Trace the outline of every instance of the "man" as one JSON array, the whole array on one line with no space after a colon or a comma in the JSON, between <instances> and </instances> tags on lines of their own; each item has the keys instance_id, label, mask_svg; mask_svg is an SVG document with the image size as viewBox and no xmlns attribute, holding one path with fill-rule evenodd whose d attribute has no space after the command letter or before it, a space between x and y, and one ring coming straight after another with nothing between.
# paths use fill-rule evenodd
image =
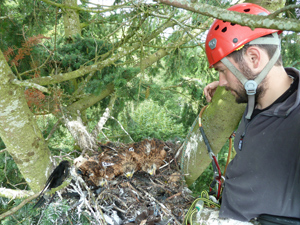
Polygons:
<instances>
[{"instance_id":1,"label":"man","mask_svg":"<svg viewBox=\"0 0 300 225\"><path fill-rule=\"evenodd\" d=\"M263 214L293 218L300 218L300 93L298 89L300 72L293 68L283 68L280 53L280 41L278 36L281 32L276 30L257 28L252 30L248 27L242 26L228 22L216 20L212 25L208 33L206 41L206 53L210 66L219 71L219 80L205 86L204 93L209 103L217 86L223 86L234 95L238 103L248 103L246 110L242 118L236 134L234 146L237 154L227 168L225 184L222 196L222 202L219 217L224 218L230 218L242 221L248 221ZM254 4L244 3L229 8L229 10L259 15L269 15L267 10Z\"/></svg>"}]
</instances>

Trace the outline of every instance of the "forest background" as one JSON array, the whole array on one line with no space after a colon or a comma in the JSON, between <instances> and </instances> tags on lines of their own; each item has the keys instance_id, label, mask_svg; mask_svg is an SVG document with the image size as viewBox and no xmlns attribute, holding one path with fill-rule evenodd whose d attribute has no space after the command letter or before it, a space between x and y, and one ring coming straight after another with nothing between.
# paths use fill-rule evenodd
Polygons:
<instances>
[{"instance_id":1,"label":"forest background","mask_svg":"<svg viewBox=\"0 0 300 225\"><path fill-rule=\"evenodd\" d=\"M282 51L284 66L293 66L300 70L299 15L299 4L296 0L274 1L270 4L265 1L252 1L269 9L273 14L267 19L256 17L250 22L246 16L237 22L236 15L223 10L238 2L217 0L197 1L129 1L117 0L110 4L105 1L94 2L70 0L43 1L21 0L0 0L0 138L0 214L19 204L21 200L12 198L8 193L10 189L24 191L17 197L26 197L26 190L39 191L45 182L53 166L65 159L71 160L93 147L93 142L87 149L83 149L72 130L70 121L81 119L90 134L95 134L95 140L104 143L108 141L125 143L134 142L149 138L183 142L201 108L207 104L203 95L203 89L207 83L217 79L219 74L208 68L204 47L206 33L214 18L217 18L254 27L261 27L285 30L282 36ZM23 209L2 221L1 224L13 224L33 221L39 216L30 214L28 203ZM190 188L196 193L206 188L211 179L212 170L210 166ZM220 162L224 166L228 145L225 145L218 157Z\"/></svg>"}]
</instances>

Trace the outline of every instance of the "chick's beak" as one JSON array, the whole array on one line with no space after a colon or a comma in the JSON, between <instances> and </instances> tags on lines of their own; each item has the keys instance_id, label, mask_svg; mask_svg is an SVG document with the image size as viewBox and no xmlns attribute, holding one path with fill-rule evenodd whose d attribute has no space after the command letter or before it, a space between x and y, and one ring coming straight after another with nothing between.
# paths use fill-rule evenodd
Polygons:
<instances>
[{"instance_id":1,"label":"chick's beak","mask_svg":"<svg viewBox=\"0 0 300 225\"><path fill-rule=\"evenodd\" d=\"M152 176L156 174L156 170L152 167L152 168L148 170L148 173Z\"/></svg>"},{"instance_id":2,"label":"chick's beak","mask_svg":"<svg viewBox=\"0 0 300 225\"><path fill-rule=\"evenodd\" d=\"M127 178L131 179L134 173L135 172L130 171L132 172L129 172L125 173L126 178Z\"/></svg>"},{"instance_id":3,"label":"chick's beak","mask_svg":"<svg viewBox=\"0 0 300 225\"><path fill-rule=\"evenodd\" d=\"M108 183L106 179L102 178L99 182L99 186L104 187L102 186L108 185Z\"/></svg>"}]
</instances>

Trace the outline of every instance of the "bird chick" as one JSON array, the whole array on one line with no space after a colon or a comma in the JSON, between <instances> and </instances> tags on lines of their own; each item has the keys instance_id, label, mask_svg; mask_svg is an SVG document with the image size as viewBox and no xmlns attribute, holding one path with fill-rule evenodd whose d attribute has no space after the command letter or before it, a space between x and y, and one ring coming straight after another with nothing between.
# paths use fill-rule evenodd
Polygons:
<instances>
[{"instance_id":1,"label":"bird chick","mask_svg":"<svg viewBox=\"0 0 300 225\"><path fill-rule=\"evenodd\" d=\"M150 141L152 142L147 141L145 147L146 155L147 155L142 162L141 167L142 167L142 171L149 173L151 175L156 175L156 171L163 165L165 157L166 157L167 153L164 148L164 142L161 141L156 139L154 139Z\"/></svg>"},{"instance_id":2,"label":"bird chick","mask_svg":"<svg viewBox=\"0 0 300 225\"><path fill-rule=\"evenodd\" d=\"M156 172L163 163L162 160L153 158L150 158L145 160L142 166L142 171L146 172L152 176L157 174L156 173Z\"/></svg>"},{"instance_id":3,"label":"bird chick","mask_svg":"<svg viewBox=\"0 0 300 225\"><path fill-rule=\"evenodd\" d=\"M97 161L92 158L88 158L90 159L85 160L78 168L82 176L86 181L88 183L94 186L102 186L106 183L104 180L104 170L102 166Z\"/></svg>"},{"instance_id":4,"label":"bird chick","mask_svg":"<svg viewBox=\"0 0 300 225\"><path fill-rule=\"evenodd\" d=\"M85 158L81 155L73 160L73 165L74 163L75 168L79 168L82 164L88 160L89 159Z\"/></svg>"},{"instance_id":5,"label":"bird chick","mask_svg":"<svg viewBox=\"0 0 300 225\"><path fill-rule=\"evenodd\" d=\"M129 155L125 155L121 164L122 166L122 172L125 176L127 178L131 179L134 173L137 171L138 167L137 162Z\"/></svg>"}]
</instances>

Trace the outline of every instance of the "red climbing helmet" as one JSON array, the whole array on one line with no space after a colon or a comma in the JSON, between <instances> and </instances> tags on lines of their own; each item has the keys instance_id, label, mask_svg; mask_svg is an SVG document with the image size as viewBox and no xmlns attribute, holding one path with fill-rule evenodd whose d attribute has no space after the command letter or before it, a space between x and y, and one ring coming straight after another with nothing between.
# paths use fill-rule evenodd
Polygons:
<instances>
[{"instance_id":1,"label":"red climbing helmet","mask_svg":"<svg viewBox=\"0 0 300 225\"><path fill-rule=\"evenodd\" d=\"M253 30L247 26L243 26L236 24L216 19L211 26L206 39L205 48L210 67L228 55L233 51L238 49L245 44L257 38L270 34L277 32L279 34L283 31L273 30L275 29L256 28ZM234 11L251 14L260 15L268 15L271 13L269 11L258 5L250 3L243 3L232 6L226 10Z\"/></svg>"}]
</instances>

